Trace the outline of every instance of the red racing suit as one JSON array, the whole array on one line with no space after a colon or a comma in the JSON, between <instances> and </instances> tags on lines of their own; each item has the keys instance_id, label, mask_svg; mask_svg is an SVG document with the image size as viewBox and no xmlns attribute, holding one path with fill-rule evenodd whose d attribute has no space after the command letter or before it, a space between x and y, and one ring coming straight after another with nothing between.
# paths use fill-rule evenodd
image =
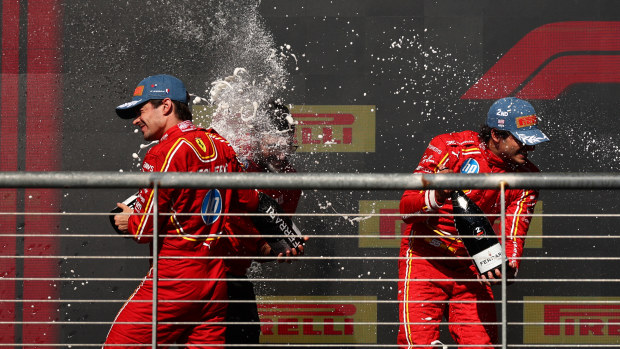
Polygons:
<instances>
[{"instance_id":1,"label":"red racing suit","mask_svg":"<svg viewBox=\"0 0 620 349\"><path fill-rule=\"evenodd\" d=\"M247 300L247 303L229 303L227 322L246 323L251 324L241 324L229 325L226 330L226 342L234 344L258 344L260 333L259 317L253 284L245 278L246 273L252 262L251 258L225 259L228 278L234 278L228 281L229 300ZM222 238L220 247L231 256L242 257L259 256L261 247L266 243L248 216L230 216L226 223L224 230L226 236ZM295 213L302 191L297 189L291 190L267 189L259 190L275 199L285 213ZM245 164L247 172L266 172L265 168L252 161L248 160ZM283 168L282 173L292 173L297 172L292 166L288 165ZM236 237L239 235L252 235L252 237Z\"/></svg>"},{"instance_id":2,"label":"red racing suit","mask_svg":"<svg viewBox=\"0 0 620 349\"><path fill-rule=\"evenodd\" d=\"M160 190L157 198L159 247L158 266L158 316L157 341L161 344L185 343L191 345L223 344L225 326L217 323L225 320L226 302L212 302L227 300L227 293L225 279L224 262L218 257L213 258L225 220L224 214L232 210L256 211L258 203L258 194L255 190L205 189L188 189L166 188ZM227 141L212 130L198 129L189 121L184 121L166 131L159 143L150 149L145 156L142 168L143 172L242 172L243 168L236 158L236 154ZM153 287L152 269L118 314L104 344L142 344L151 343L152 302ZM138 243L153 243L153 219L155 192L150 188L140 189L133 213L129 219L129 231ZM184 322L192 324L165 324L171 322ZM124 324L128 322L143 322L143 324ZM178 300L196 302L174 302Z\"/></svg>"},{"instance_id":3,"label":"red racing suit","mask_svg":"<svg viewBox=\"0 0 620 349\"><path fill-rule=\"evenodd\" d=\"M400 302L398 343L403 349L415 345L428 345L439 338L439 325L444 315L451 322L460 324L449 325L450 332L457 343L467 345L483 345L494 344L497 340L497 329L495 325L482 325L481 322L496 322L495 304L474 302L494 300L490 287L479 283L476 276L477 272L462 242L457 236L450 199L441 206L435 201L435 190L406 190L400 200L400 211L407 226L405 235L401 244L399 266L399 298ZM456 173L483 173L538 172L538 168L529 161L517 167L508 164L489 150L476 132L466 131L457 133L438 135L430 143L414 173L435 173L444 168L450 169ZM505 195L506 216L505 254L509 260L519 263L523 250L524 240L538 196L535 190L509 189ZM498 219L501 207L500 190L465 190L468 196L489 216L491 223ZM458 282L453 279L472 279L472 282ZM443 214L426 217L422 214ZM458 301L448 304L449 300ZM450 310L445 313L446 305ZM434 279L429 281L417 279Z\"/></svg>"},{"instance_id":4,"label":"red racing suit","mask_svg":"<svg viewBox=\"0 0 620 349\"><path fill-rule=\"evenodd\" d=\"M236 256L258 256L260 247L266 242L260 235L249 216L231 216L226 222L224 230L227 235L225 239L223 238L222 245L225 240L232 246L222 249ZM301 190L260 189L260 191L275 199L282 208L285 213L292 214L296 211L301 194ZM251 263L251 259L226 259L225 262L228 273L237 276L244 276ZM247 172L264 172L266 170L251 160L245 163ZM296 171L292 166L286 166L281 173L295 173ZM254 235L254 238L249 238L235 237L235 235Z\"/></svg>"}]
</instances>

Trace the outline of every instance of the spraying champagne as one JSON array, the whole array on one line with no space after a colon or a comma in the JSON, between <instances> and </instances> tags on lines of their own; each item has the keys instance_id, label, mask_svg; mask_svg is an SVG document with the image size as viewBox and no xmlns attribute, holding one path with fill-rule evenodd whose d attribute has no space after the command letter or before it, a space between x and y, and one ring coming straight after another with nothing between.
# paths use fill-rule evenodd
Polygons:
<instances>
[{"instance_id":1,"label":"spraying champagne","mask_svg":"<svg viewBox=\"0 0 620 349\"><path fill-rule=\"evenodd\" d=\"M454 221L458 234L463 237L463 242L476 267L481 275L485 275L487 272L499 267L504 259L502 248L493 229L491 224L482 211L472 200L468 198L462 190L454 190L451 195L454 214L466 214L469 216L455 216Z\"/></svg>"}]
</instances>

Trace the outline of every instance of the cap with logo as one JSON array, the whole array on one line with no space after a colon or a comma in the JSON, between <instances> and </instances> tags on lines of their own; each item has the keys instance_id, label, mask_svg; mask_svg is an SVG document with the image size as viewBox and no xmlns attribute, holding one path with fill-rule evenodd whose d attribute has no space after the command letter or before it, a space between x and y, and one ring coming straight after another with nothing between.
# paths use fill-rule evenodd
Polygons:
<instances>
[{"instance_id":1,"label":"cap with logo","mask_svg":"<svg viewBox=\"0 0 620 349\"><path fill-rule=\"evenodd\" d=\"M513 97L508 97L497 100L490 108L487 115L487 126L497 129L509 131L514 137L524 144L529 145L535 145L544 142L549 141L549 138L541 131L537 128L538 120L534 108L529 102Z\"/></svg>"},{"instance_id":2,"label":"cap with logo","mask_svg":"<svg viewBox=\"0 0 620 349\"><path fill-rule=\"evenodd\" d=\"M177 78L170 75L158 75L150 76L142 80L135 89L133 95L132 100L116 107L116 112L119 117L126 119L130 119L135 117L134 108L150 100L168 98L188 104L188 95L185 87L182 81Z\"/></svg>"}]
</instances>

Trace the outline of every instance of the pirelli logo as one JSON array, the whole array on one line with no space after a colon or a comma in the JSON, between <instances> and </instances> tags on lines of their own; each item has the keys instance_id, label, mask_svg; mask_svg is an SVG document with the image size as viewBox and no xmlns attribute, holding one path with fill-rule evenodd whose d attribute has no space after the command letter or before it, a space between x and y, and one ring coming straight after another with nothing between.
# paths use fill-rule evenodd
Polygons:
<instances>
[{"instance_id":1,"label":"pirelli logo","mask_svg":"<svg viewBox=\"0 0 620 349\"><path fill-rule=\"evenodd\" d=\"M555 344L561 343L572 344L620 344L620 304L614 303L620 301L620 298L569 297L525 297L524 314L525 323L533 323L524 327L524 343Z\"/></svg>"},{"instance_id":2,"label":"pirelli logo","mask_svg":"<svg viewBox=\"0 0 620 349\"><path fill-rule=\"evenodd\" d=\"M360 237L358 246L361 248L400 248L400 240L406 229L407 224L403 222L400 214L399 207L400 200L359 200L359 214L370 214L366 219L360 220L358 231ZM539 248L543 248L542 229L542 216L534 216L531 221L526 240L525 248L530 249ZM539 214L543 212L543 201L538 201L534 213ZM501 229L498 219L493 227L497 232Z\"/></svg>"},{"instance_id":3,"label":"pirelli logo","mask_svg":"<svg viewBox=\"0 0 620 349\"><path fill-rule=\"evenodd\" d=\"M298 123L295 134L295 142L299 147L296 152L375 152L375 136L376 126L375 113L376 107L372 105L292 105L289 110ZM214 109L213 107L203 106L193 106L194 123L202 127L209 127Z\"/></svg>"},{"instance_id":4,"label":"pirelli logo","mask_svg":"<svg viewBox=\"0 0 620 349\"><path fill-rule=\"evenodd\" d=\"M299 146L298 152L375 152L375 105L295 105L291 109L294 118L299 122L296 132L296 141Z\"/></svg>"},{"instance_id":5,"label":"pirelli logo","mask_svg":"<svg viewBox=\"0 0 620 349\"><path fill-rule=\"evenodd\" d=\"M260 343L377 343L377 316L376 297L369 296L336 297L318 296L303 296L298 297L258 297L258 309L261 322ZM281 302L288 300L291 302Z\"/></svg>"}]
</instances>

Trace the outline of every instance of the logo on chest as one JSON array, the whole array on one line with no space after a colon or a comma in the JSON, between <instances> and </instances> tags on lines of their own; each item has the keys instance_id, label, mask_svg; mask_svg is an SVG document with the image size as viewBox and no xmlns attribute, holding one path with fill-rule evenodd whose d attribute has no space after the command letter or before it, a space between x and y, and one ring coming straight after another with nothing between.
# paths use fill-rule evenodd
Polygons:
<instances>
[{"instance_id":1,"label":"logo on chest","mask_svg":"<svg viewBox=\"0 0 620 349\"><path fill-rule=\"evenodd\" d=\"M474 159L472 158L468 158L462 165L459 172L464 173L471 174L475 173L479 173L480 169L480 166L478 162Z\"/></svg>"},{"instance_id":2,"label":"logo on chest","mask_svg":"<svg viewBox=\"0 0 620 349\"><path fill-rule=\"evenodd\" d=\"M203 152L206 152L207 149L205 143L202 141L203 140L197 137L195 140L198 145Z\"/></svg>"},{"instance_id":3,"label":"logo on chest","mask_svg":"<svg viewBox=\"0 0 620 349\"><path fill-rule=\"evenodd\" d=\"M204 198L201 209L202 216L203 222L207 225L211 225L218 220L223 209L222 204L222 197L218 189L210 189Z\"/></svg>"}]
</instances>

